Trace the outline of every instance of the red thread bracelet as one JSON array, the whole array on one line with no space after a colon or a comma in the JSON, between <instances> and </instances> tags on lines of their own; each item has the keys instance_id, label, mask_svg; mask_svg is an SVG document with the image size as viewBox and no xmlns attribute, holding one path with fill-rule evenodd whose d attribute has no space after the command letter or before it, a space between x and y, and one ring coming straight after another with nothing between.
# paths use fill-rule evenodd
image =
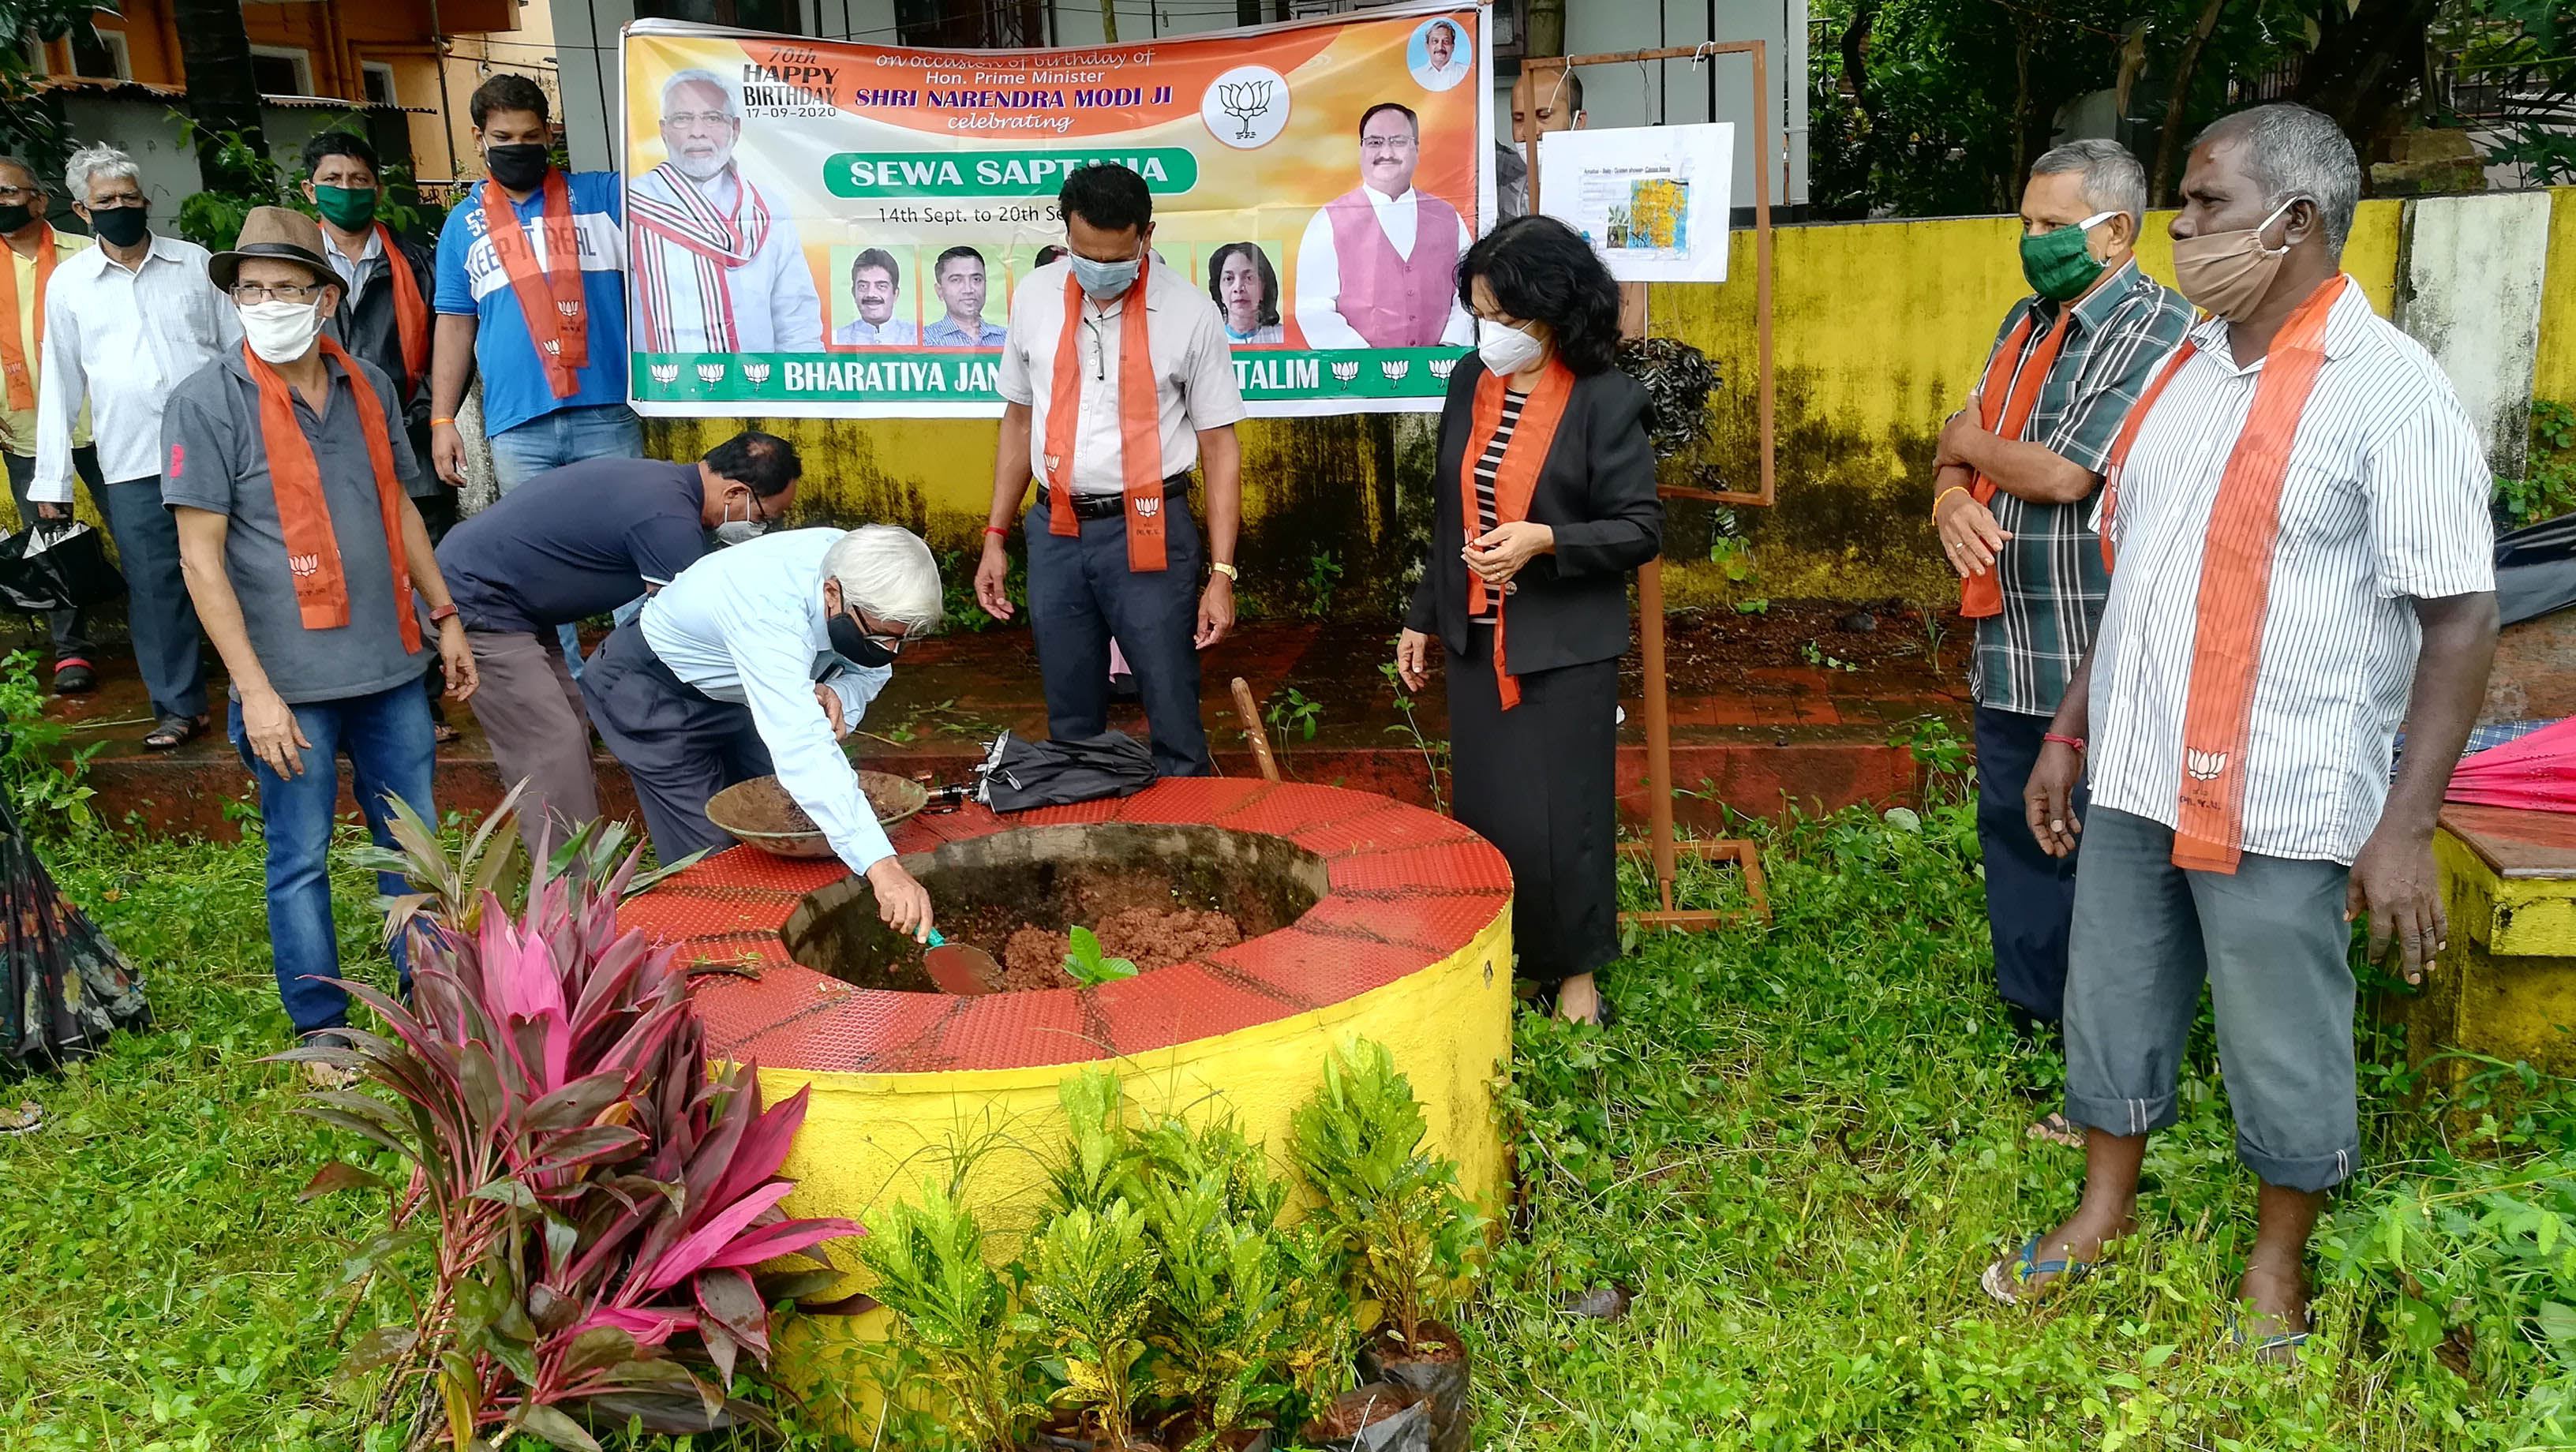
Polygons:
<instances>
[{"instance_id":1,"label":"red thread bracelet","mask_svg":"<svg viewBox=\"0 0 2576 1452\"><path fill-rule=\"evenodd\" d=\"M2066 745L2080 753L2085 752L2086 744L2085 739L2054 733L2043 734L2043 741Z\"/></svg>"},{"instance_id":2,"label":"red thread bracelet","mask_svg":"<svg viewBox=\"0 0 2576 1452\"><path fill-rule=\"evenodd\" d=\"M984 528L984 534L1007 538L1009 532L1006 528L987 524Z\"/></svg>"}]
</instances>

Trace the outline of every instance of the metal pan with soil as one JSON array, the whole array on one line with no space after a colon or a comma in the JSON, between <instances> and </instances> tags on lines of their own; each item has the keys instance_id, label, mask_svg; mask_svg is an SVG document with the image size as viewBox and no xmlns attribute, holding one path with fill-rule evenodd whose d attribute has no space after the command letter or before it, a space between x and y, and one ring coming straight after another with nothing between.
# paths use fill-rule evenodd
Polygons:
<instances>
[{"instance_id":1,"label":"metal pan with soil","mask_svg":"<svg viewBox=\"0 0 2576 1452\"><path fill-rule=\"evenodd\" d=\"M705 808L709 821L742 842L784 859L818 859L831 857L834 851L810 817L800 808L773 774L746 780L724 789L709 800ZM886 773L862 770L857 776L881 826L890 829L921 811L927 803L928 791L922 784Z\"/></svg>"}]
</instances>

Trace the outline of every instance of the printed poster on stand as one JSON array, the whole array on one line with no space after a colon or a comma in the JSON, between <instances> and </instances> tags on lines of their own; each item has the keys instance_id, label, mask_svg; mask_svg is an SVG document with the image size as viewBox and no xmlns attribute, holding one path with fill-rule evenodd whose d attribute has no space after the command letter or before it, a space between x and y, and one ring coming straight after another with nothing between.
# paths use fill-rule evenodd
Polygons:
<instances>
[{"instance_id":1,"label":"printed poster on stand","mask_svg":"<svg viewBox=\"0 0 2576 1452\"><path fill-rule=\"evenodd\" d=\"M1727 274L1734 134L1732 122L1551 132L1540 136L1540 212L1566 222L1589 240L1620 282L1724 282Z\"/></svg>"}]
</instances>

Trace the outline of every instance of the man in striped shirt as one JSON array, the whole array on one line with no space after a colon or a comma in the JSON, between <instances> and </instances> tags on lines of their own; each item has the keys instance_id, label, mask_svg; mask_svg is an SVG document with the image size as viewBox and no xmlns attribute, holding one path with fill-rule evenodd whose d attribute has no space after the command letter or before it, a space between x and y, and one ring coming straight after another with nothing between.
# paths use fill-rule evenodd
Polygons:
<instances>
[{"instance_id":1,"label":"man in striped shirt","mask_svg":"<svg viewBox=\"0 0 2576 1452\"><path fill-rule=\"evenodd\" d=\"M2034 292L2006 314L1977 396L1941 431L1933 515L1945 556L1963 578L1963 607L1978 631L1972 683L1980 799L1979 824L1997 989L2026 1038L2053 1038L2061 1012L2077 862L2042 852L2021 818L2021 792L2071 673L2094 637L2109 579L2089 517L2114 437L2155 370L2182 340L2192 314L2181 296L2144 275L2132 255L2147 197L2145 170L2128 150L2108 140L2082 140L2052 149L2035 163L2021 205L2023 271ZM2071 1145L2081 1141L2061 1115L2050 1113L2032 1131Z\"/></svg>"},{"instance_id":2,"label":"man in striped shirt","mask_svg":"<svg viewBox=\"0 0 2576 1452\"><path fill-rule=\"evenodd\" d=\"M2175 1078L2206 980L2240 1158L2260 1181L2257 1234L2240 1281L2239 1339L2267 1356L2286 1356L2307 1334L2304 1248L2327 1191L2352 1173L2359 1157L2348 923L2366 914L2374 958L2394 939L2402 976L2417 983L2446 936L2431 841L2443 793L2481 702L2496 635L2488 472L2476 432L2430 355L2375 314L2338 264L2360 189L2355 153L2331 119L2304 107L2271 104L2221 119L2193 145L2173 234L2177 282L2211 316L2151 386L2113 452L2103 513L2116 568L2099 639L2069 687L2025 794L2033 836L2062 854L2084 833L2066 1005L2069 1118L2090 1127L2085 1195L2073 1218L1987 1270L1989 1293L2019 1303L2062 1288L2135 1224L2136 1185L2148 1134L2175 1121ZM2089 768L2093 806L2078 819L2071 792ZM2388 766L2401 720L2410 745L2391 787Z\"/></svg>"}]
</instances>

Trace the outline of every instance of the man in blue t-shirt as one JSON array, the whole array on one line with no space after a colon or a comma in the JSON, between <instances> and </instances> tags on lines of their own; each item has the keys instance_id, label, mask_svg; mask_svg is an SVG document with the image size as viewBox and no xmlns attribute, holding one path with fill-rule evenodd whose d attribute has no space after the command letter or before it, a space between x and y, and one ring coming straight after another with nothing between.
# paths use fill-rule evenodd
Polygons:
<instances>
[{"instance_id":1,"label":"man in blue t-shirt","mask_svg":"<svg viewBox=\"0 0 2576 1452\"><path fill-rule=\"evenodd\" d=\"M642 456L641 424L626 404L628 359L621 182L614 170L564 175L551 165L549 102L533 80L505 72L477 87L468 105L488 174L457 206L442 229L437 255L430 447L436 473L455 485L464 481L464 451L454 419L473 373L481 373L483 422L500 491L507 494L540 473L586 459ZM552 274L548 235L572 239L578 262L576 300L571 269ZM561 640L578 675L578 641L567 624ZM504 214L516 225L496 237L492 223Z\"/></svg>"},{"instance_id":2,"label":"man in blue t-shirt","mask_svg":"<svg viewBox=\"0 0 2576 1452\"><path fill-rule=\"evenodd\" d=\"M482 682L471 701L505 785L528 781L519 821L533 855L540 826L551 816L559 822L553 838L599 814L588 721L555 634L555 629L659 589L717 544L753 538L784 517L793 502L802 467L794 446L769 434L746 430L693 464L623 459L592 459L548 472L454 528L438 548L439 566L450 585Z\"/></svg>"}]
</instances>

